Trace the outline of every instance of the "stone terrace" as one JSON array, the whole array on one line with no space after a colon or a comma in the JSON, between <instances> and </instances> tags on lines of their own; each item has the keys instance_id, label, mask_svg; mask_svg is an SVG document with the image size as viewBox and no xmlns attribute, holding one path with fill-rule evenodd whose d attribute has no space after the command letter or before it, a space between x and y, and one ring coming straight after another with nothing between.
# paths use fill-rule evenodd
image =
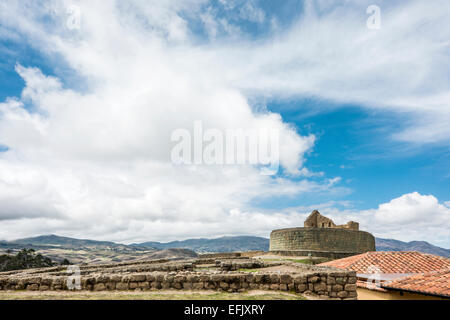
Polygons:
<instances>
[{"instance_id":1,"label":"stone terrace","mask_svg":"<svg viewBox=\"0 0 450 320\"><path fill-rule=\"evenodd\" d=\"M104 265L80 265L81 290L98 291L117 290L121 291L132 290L214 290L232 292L243 292L249 290L265 290L288 291L309 295L316 295L326 299L356 299L356 273L352 271L345 271L329 267L312 266L293 262L276 262L234 257L230 259L205 258L177 261L155 260ZM68 275L66 267L51 267L53 268L35 269L0 273L0 290L24 290L39 291L68 290ZM294 272L273 271L273 267L283 265L289 265Z\"/></svg>"}]
</instances>

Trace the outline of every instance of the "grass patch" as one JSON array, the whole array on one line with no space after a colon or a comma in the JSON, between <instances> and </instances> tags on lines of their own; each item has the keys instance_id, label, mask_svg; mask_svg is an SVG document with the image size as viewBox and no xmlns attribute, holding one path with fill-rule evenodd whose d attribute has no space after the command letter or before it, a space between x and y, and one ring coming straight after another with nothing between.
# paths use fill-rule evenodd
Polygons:
<instances>
[{"instance_id":1,"label":"grass patch","mask_svg":"<svg viewBox=\"0 0 450 320\"><path fill-rule=\"evenodd\" d=\"M311 259L307 258L305 259L287 259L290 261L297 263L307 264L314 265L330 261L330 259L326 258L313 258Z\"/></svg>"},{"instance_id":2,"label":"grass patch","mask_svg":"<svg viewBox=\"0 0 450 320\"><path fill-rule=\"evenodd\" d=\"M296 263L308 264L313 265L315 265L314 260L310 259L290 259L288 260Z\"/></svg>"},{"instance_id":3,"label":"grass patch","mask_svg":"<svg viewBox=\"0 0 450 320\"><path fill-rule=\"evenodd\" d=\"M192 270L195 271L199 271L197 272L206 271L217 270L217 268L209 267L196 267Z\"/></svg>"},{"instance_id":4,"label":"grass patch","mask_svg":"<svg viewBox=\"0 0 450 320\"><path fill-rule=\"evenodd\" d=\"M237 271L244 272L249 272L254 273L259 271L259 269L240 269Z\"/></svg>"},{"instance_id":5,"label":"grass patch","mask_svg":"<svg viewBox=\"0 0 450 320\"><path fill-rule=\"evenodd\" d=\"M118 291L108 292L90 292L86 291L80 292L40 292L18 291L12 291L10 292L0 292L0 300L307 300L302 296L295 293L289 293L264 291L236 293L218 292L211 291L197 292L182 292L176 291L170 292L166 291L142 292L122 292Z\"/></svg>"},{"instance_id":6,"label":"grass patch","mask_svg":"<svg viewBox=\"0 0 450 320\"><path fill-rule=\"evenodd\" d=\"M261 260L266 261L282 261L287 260L289 259L274 258L260 258Z\"/></svg>"}]
</instances>

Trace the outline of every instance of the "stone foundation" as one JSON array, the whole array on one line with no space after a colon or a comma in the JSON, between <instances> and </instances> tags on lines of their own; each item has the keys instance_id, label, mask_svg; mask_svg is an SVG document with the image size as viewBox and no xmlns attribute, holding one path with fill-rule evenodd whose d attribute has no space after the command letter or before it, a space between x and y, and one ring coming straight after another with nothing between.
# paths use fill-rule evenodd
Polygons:
<instances>
[{"instance_id":1,"label":"stone foundation","mask_svg":"<svg viewBox=\"0 0 450 320\"><path fill-rule=\"evenodd\" d=\"M295 251L297 255L306 256L311 252L311 255L332 258L340 258L370 251L375 251L375 238L368 232L337 228L290 228L271 231L270 240L270 251L275 253L280 252Z\"/></svg>"},{"instance_id":2,"label":"stone foundation","mask_svg":"<svg viewBox=\"0 0 450 320\"><path fill-rule=\"evenodd\" d=\"M293 263L289 264L298 268L298 272L285 273L263 271L249 272L224 271L219 267L233 265L233 261L224 261L214 262L220 269L212 271L193 271L192 267L210 261L206 259L187 263L172 263L172 265L178 265L181 271L158 271L136 272L124 271L123 266L116 268L106 268L99 274L100 267L91 267L91 273L88 267L81 267L81 290L97 291L158 290L212 290L232 292L240 292L250 290L266 290L287 291L311 295L317 295L323 298L344 299L353 299L357 298L356 287L356 273L327 267L309 266ZM67 281L68 277L59 269L50 268L25 271L15 276L0 274L0 290L28 290L33 291L68 290ZM258 261L239 261L239 266L252 267L264 266Z\"/></svg>"},{"instance_id":3,"label":"stone foundation","mask_svg":"<svg viewBox=\"0 0 450 320\"><path fill-rule=\"evenodd\" d=\"M304 250L292 250L290 251L271 251L272 254L280 256L284 256L288 257L291 256L302 257L306 257L310 255L313 257L320 257L332 259L339 259L360 254L359 252L334 252L326 251Z\"/></svg>"}]
</instances>

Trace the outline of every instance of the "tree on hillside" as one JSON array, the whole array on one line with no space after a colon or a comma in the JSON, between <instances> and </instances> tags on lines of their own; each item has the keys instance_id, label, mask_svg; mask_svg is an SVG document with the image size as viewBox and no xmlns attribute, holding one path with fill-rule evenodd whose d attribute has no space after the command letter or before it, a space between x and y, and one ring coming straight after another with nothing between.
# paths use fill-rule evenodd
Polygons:
<instances>
[{"instance_id":1,"label":"tree on hillside","mask_svg":"<svg viewBox=\"0 0 450 320\"><path fill-rule=\"evenodd\" d=\"M50 258L42 256L41 254L36 254L34 249L23 249L15 255L0 255L0 271L6 271L26 269L33 268L38 268L49 267L55 265Z\"/></svg>"},{"instance_id":2,"label":"tree on hillside","mask_svg":"<svg viewBox=\"0 0 450 320\"><path fill-rule=\"evenodd\" d=\"M61 263L61 265L72 265L72 264L68 259L64 259Z\"/></svg>"}]
</instances>

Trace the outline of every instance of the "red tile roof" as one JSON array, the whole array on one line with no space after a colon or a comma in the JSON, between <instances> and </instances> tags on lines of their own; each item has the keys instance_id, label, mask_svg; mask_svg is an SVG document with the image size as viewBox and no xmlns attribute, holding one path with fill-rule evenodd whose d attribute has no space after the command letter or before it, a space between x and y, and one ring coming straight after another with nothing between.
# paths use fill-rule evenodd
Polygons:
<instances>
[{"instance_id":1,"label":"red tile roof","mask_svg":"<svg viewBox=\"0 0 450 320\"><path fill-rule=\"evenodd\" d=\"M367 281L357 280L357 282L356 284L358 288L362 288L377 291L384 292L388 292L388 290L384 289L380 286L379 286L375 283L368 283Z\"/></svg>"},{"instance_id":2,"label":"red tile roof","mask_svg":"<svg viewBox=\"0 0 450 320\"><path fill-rule=\"evenodd\" d=\"M320 264L323 266L329 266L354 271L361 274L375 273L374 266L379 269L379 273L386 274L416 274L450 268L450 259L434 255L411 251L412 252L397 252L393 251L383 252L369 252Z\"/></svg>"},{"instance_id":3,"label":"red tile roof","mask_svg":"<svg viewBox=\"0 0 450 320\"><path fill-rule=\"evenodd\" d=\"M419 275L415 275L404 278L386 283L381 284L381 287L389 289L395 289L414 292L428 294L437 295L446 297L450 297L450 268L442 270L430 272L423 274Z\"/></svg>"}]
</instances>

